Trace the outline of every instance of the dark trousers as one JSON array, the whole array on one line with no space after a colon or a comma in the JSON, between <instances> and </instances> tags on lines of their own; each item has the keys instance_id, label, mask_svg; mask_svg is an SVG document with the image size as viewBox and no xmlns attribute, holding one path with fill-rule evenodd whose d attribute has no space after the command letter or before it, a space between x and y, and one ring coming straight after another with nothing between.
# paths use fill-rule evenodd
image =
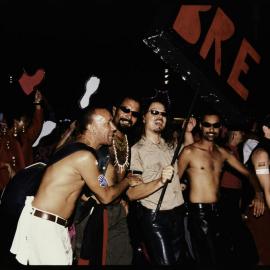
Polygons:
<instances>
[{"instance_id":1,"label":"dark trousers","mask_svg":"<svg viewBox=\"0 0 270 270\"><path fill-rule=\"evenodd\" d=\"M143 241L146 247L148 254L150 258L151 264L156 265L174 265L184 263L187 251L184 232L184 217L186 213L186 209L184 205L175 208L170 210L159 211L154 222L153 217L154 211L140 205L139 204L137 211L140 228L142 233Z\"/></svg>"},{"instance_id":2,"label":"dark trousers","mask_svg":"<svg viewBox=\"0 0 270 270\"><path fill-rule=\"evenodd\" d=\"M220 265L229 264L231 253L231 243L227 233L224 231L221 223L219 207L216 203L189 203L188 210L188 229L190 232L190 237L195 260L198 265L207 266Z\"/></svg>"},{"instance_id":3,"label":"dark trousers","mask_svg":"<svg viewBox=\"0 0 270 270\"><path fill-rule=\"evenodd\" d=\"M10 252L10 250L14 236L16 231L18 219L18 217L4 211L3 212L0 205L0 230L1 234L0 243L0 265L7 266L18 266L20 265L16 259L15 260L15 255Z\"/></svg>"},{"instance_id":4,"label":"dark trousers","mask_svg":"<svg viewBox=\"0 0 270 270\"><path fill-rule=\"evenodd\" d=\"M222 224L226 224L226 227L231 238L233 246L232 255L233 253L233 264L257 265L259 258L255 242L251 233L241 215L240 201L242 192L241 189L237 189L223 188L223 186L220 190L220 203Z\"/></svg>"}]
</instances>

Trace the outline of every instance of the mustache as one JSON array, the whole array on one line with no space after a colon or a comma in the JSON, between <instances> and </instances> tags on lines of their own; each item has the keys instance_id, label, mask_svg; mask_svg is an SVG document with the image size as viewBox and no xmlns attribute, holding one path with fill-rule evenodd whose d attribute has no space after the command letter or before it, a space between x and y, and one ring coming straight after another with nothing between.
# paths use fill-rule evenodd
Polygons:
<instances>
[{"instance_id":1,"label":"mustache","mask_svg":"<svg viewBox=\"0 0 270 270\"><path fill-rule=\"evenodd\" d=\"M131 125L132 123L133 122L129 119L124 118L120 118L120 121L126 121L130 123Z\"/></svg>"}]
</instances>

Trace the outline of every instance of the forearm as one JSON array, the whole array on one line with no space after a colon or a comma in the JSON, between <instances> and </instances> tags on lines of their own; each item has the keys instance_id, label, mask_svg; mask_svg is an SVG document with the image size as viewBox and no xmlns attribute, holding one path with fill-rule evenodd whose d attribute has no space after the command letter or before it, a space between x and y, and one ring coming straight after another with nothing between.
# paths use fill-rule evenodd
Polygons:
<instances>
[{"instance_id":1,"label":"forearm","mask_svg":"<svg viewBox=\"0 0 270 270\"><path fill-rule=\"evenodd\" d=\"M26 131L28 139L29 140L34 142L38 137L42 129L43 123L43 110L40 105L35 105L35 111L33 116L32 123L27 129Z\"/></svg>"},{"instance_id":2,"label":"forearm","mask_svg":"<svg viewBox=\"0 0 270 270\"><path fill-rule=\"evenodd\" d=\"M114 185L105 187L104 189L104 193L102 197L100 196L98 196L98 200L99 199L101 203L106 204L108 204L115 200L116 198L120 196L121 192L122 193L128 188L129 184L127 177L120 182Z\"/></svg>"},{"instance_id":3,"label":"forearm","mask_svg":"<svg viewBox=\"0 0 270 270\"><path fill-rule=\"evenodd\" d=\"M261 174L257 175L258 178L260 183L263 190L263 192L268 208L270 208L270 175L268 174Z\"/></svg>"},{"instance_id":4,"label":"forearm","mask_svg":"<svg viewBox=\"0 0 270 270\"><path fill-rule=\"evenodd\" d=\"M186 131L184 135L184 146L186 146L191 144L195 141L194 140L192 132L188 131Z\"/></svg>"},{"instance_id":5,"label":"forearm","mask_svg":"<svg viewBox=\"0 0 270 270\"><path fill-rule=\"evenodd\" d=\"M164 185L161 180L161 178L157 179L147 183L143 183L134 187L130 187L127 192L127 196L128 196L130 200L135 200L142 199L148 196L153 193L159 189Z\"/></svg>"},{"instance_id":6,"label":"forearm","mask_svg":"<svg viewBox=\"0 0 270 270\"><path fill-rule=\"evenodd\" d=\"M68 130L68 131L64 133L64 134L59 141L56 147L56 149L60 148L60 147L66 143L66 142L70 137L73 131L74 130Z\"/></svg>"},{"instance_id":7,"label":"forearm","mask_svg":"<svg viewBox=\"0 0 270 270\"><path fill-rule=\"evenodd\" d=\"M250 173L249 180L254 189L256 193L258 193L262 191L261 186L258 179L255 175L251 174Z\"/></svg>"},{"instance_id":8,"label":"forearm","mask_svg":"<svg viewBox=\"0 0 270 270\"><path fill-rule=\"evenodd\" d=\"M263 194L265 194L265 198L266 202L268 208L270 209L270 191L267 191Z\"/></svg>"}]
</instances>

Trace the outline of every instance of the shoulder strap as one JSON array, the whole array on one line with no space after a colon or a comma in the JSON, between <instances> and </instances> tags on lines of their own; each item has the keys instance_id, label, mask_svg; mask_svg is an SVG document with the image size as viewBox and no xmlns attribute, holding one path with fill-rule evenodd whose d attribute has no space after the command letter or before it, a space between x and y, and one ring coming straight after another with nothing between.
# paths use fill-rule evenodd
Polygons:
<instances>
[{"instance_id":1,"label":"shoulder strap","mask_svg":"<svg viewBox=\"0 0 270 270\"><path fill-rule=\"evenodd\" d=\"M98 161L98 157L95 149L83 143L77 142L73 142L75 143L71 143L64 146L55 152L51 157L47 165L48 166L52 165L52 164L77 151L82 150L86 150L91 152L95 157Z\"/></svg>"},{"instance_id":2,"label":"shoulder strap","mask_svg":"<svg viewBox=\"0 0 270 270\"><path fill-rule=\"evenodd\" d=\"M104 145L97 150L98 162L99 171L103 174L105 174L110 159L109 148L107 145Z\"/></svg>"}]
</instances>

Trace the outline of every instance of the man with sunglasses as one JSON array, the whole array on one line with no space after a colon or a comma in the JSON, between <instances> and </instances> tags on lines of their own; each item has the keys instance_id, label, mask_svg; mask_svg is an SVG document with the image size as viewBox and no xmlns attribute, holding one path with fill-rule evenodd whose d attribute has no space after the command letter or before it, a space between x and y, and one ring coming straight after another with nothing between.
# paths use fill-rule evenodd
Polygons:
<instances>
[{"instance_id":1,"label":"man with sunglasses","mask_svg":"<svg viewBox=\"0 0 270 270\"><path fill-rule=\"evenodd\" d=\"M79 231L76 245L77 245L76 252L80 254L78 264L83 265L87 264L94 265L131 265L133 254L127 221L127 212L128 206L122 195L108 205L102 205L92 194L90 198L95 200L97 204L94 209L88 217L88 221L77 225L77 231ZM112 107L113 117L113 122L117 129L114 135L113 142L111 147L105 146L98 151L100 169L105 175L109 186L122 181L125 177L129 168L130 156L131 136L133 135L134 127L138 120L140 115L140 103L138 98L134 96L124 96L117 105ZM84 199L89 200L90 194L87 190ZM84 230L82 244L80 237L82 230Z\"/></svg>"},{"instance_id":2,"label":"man with sunglasses","mask_svg":"<svg viewBox=\"0 0 270 270\"><path fill-rule=\"evenodd\" d=\"M143 110L143 122L142 137L131 149L131 170L140 171L143 183L136 187L127 190L127 194L130 200L137 200L137 219L138 217L137 230L141 230L143 243L146 248L146 252L152 265L174 265L184 263L186 249L186 245L184 231L184 222L185 210L183 197L179 179L177 175L177 167L175 163L174 167L170 165L176 147L174 138L168 127L169 120L167 115L168 109L164 100L157 98L148 100ZM168 184L162 205L156 219L153 220L155 211L164 185L173 176L172 181ZM195 127L191 125L190 131Z\"/></svg>"},{"instance_id":3,"label":"man with sunglasses","mask_svg":"<svg viewBox=\"0 0 270 270\"><path fill-rule=\"evenodd\" d=\"M224 229L221 225L218 202L219 190L221 175L224 163L226 162L232 167L248 178L256 191L256 196L254 200L254 215L259 216L263 214L264 206L260 193L259 184L257 180L235 156L227 150L214 143L219 136L221 129L221 119L218 113L210 109L210 110L204 113L201 119L200 126L200 139L189 146L186 146L180 154L178 160L178 171L180 179L186 171L190 186L189 193L189 198L188 229L189 229L193 252L195 256L196 263L204 266L230 264L232 247Z\"/></svg>"}]
</instances>

